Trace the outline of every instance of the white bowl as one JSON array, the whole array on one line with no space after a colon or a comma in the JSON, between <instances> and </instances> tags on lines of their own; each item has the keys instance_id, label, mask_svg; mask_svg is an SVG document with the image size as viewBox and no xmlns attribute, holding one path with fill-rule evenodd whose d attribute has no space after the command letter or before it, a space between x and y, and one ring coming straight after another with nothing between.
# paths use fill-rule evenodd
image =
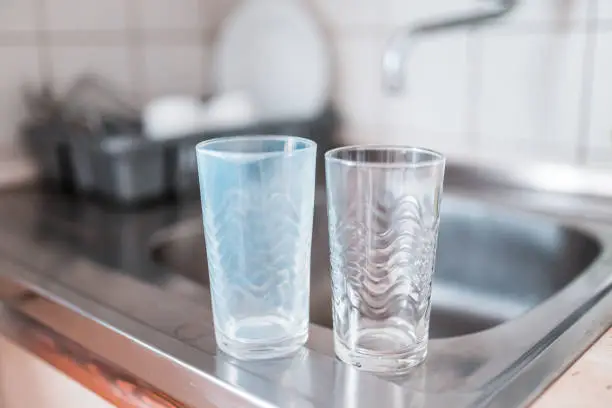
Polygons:
<instances>
[{"instance_id":1,"label":"white bowl","mask_svg":"<svg viewBox=\"0 0 612 408\"><path fill-rule=\"evenodd\" d=\"M155 99L146 105L143 112L143 120L144 132L146 136L152 139L165 139L183 136L199 130L205 110L205 105L197 98L189 96L178 96L167 96Z\"/></svg>"}]
</instances>

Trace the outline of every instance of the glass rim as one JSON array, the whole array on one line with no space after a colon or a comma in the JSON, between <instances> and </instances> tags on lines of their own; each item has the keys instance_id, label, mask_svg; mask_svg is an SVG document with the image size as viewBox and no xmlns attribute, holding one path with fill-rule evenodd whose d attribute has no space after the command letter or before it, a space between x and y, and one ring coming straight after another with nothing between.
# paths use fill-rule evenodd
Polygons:
<instances>
[{"instance_id":1,"label":"glass rim","mask_svg":"<svg viewBox=\"0 0 612 408\"><path fill-rule=\"evenodd\" d=\"M445 163L446 157L441 153L431 149L416 146L396 145L364 144L366 145L352 145L335 148L326 152L325 157L326 162L334 162L353 167L368 167L391 168L400 168L413 169L430 167L434 167ZM343 152L358 151L360 150L365 151L389 151L406 152L421 153L429 155L429 159L419 162L398 162L384 163L354 160L337 157L336 155Z\"/></svg>"},{"instance_id":2,"label":"glass rim","mask_svg":"<svg viewBox=\"0 0 612 408\"><path fill-rule=\"evenodd\" d=\"M195 147L196 154L200 153L217 157L241 157L248 156L265 158L279 156L285 156L289 153L294 154L311 151L318 146L313 140L297 136L283 135L275 135L255 134L253 135L242 135L219 137L208 139L197 143ZM291 140L304 143L304 148L288 152L284 150L261 152L247 152L233 151L213 150L208 148L208 146L220 143L246 141L279 141L286 142Z\"/></svg>"}]
</instances>

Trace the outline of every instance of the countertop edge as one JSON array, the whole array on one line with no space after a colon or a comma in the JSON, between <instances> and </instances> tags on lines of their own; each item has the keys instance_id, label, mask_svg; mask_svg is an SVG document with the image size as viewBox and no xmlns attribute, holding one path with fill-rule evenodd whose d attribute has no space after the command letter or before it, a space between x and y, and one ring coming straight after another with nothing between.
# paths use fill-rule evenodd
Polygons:
<instances>
[{"instance_id":1,"label":"countertop edge","mask_svg":"<svg viewBox=\"0 0 612 408\"><path fill-rule=\"evenodd\" d=\"M65 292L43 278L32 274L26 269L5 259L0 259L0 333L107 400L114 402L121 401L130 406L139 403L156 408L160 408L250 406L272 407L250 394L241 393L217 378L197 369L201 359L213 358L171 337L105 308L85 298L75 299L69 290ZM139 335L155 340L145 345L138 340ZM119 328L128 326L131 334L121 332ZM85 309L90 313L74 308L77 304ZM186 366L179 361L190 361L191 366ZM162 352L170 348L172 353Z\"/></svg>"},{"instance_id":2,"label":"countertop edge","mask_svg":"<svg viewBox=\"0 0 612 408\"><path fill-rule=\"evenodd\" d=\"M156 408L187 407L197 401L199 407L222 407L232 404L248 402L237 393L228 389L226 385L199 371L190 373L189 368L182 372L190 378L177 377L169 382L167 376L159 376L172 366L176 368L177 361L171 356L151 347L144 347L133 338L80 311L73 310L61 299L52 300L62 289L57 287L49 288L49 281L12 262L2 259L0 299L3 303L0 313L0 332L7 337L102 397L116 404L132 404L138 400ZM610 328L536 398L530 408L557 408L582 406L607 408L612 400L612 328ZM184 348L189 346L161 333L154 334L161 345L171 343ZM140 363L144 354L149 354L146 358L147 362L159 366L143 368ZM129 324L133 327L134 323L131 319L119 315L109 318L130 320ZM187 395L187 401L180 401L171 395ZM87 309L96 310L97 305L91 304ZM192 349L202 357L211 357ZM122 350L122 355L116 355L115 350ZM139 330L152 331L143 326ZM261 406L267 406L266 402L260 401ZM254 402L249 395L248 404ZM88 301L82 298L79 303Z\"/></svg>"}]
</instances>

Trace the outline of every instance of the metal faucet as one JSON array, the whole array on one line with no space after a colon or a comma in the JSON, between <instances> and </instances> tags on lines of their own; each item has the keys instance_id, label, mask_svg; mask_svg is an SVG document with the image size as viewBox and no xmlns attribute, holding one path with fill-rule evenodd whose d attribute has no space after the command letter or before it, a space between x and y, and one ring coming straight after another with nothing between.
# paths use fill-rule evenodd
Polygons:
<instances>
[{"instance_id":1,"label":"metal faucet","mask_svg":"<svg viewBox=\"0 0 612 408\"><path fill-rule=\"evenodd\" d=\"M392 36L388 43L384 52L382 62L383 88L389 93L396 94L401 92L405 88L404 73L404 69L411 46L415 38L426 35L448 30L464 27L468 27L486 24L498 19L512 11L517 4L519 0L494 0L495 4L494 8L490 10L465 15L450 19L443 19L426 23L401 28Z\"/></svg>"}]
</instances>

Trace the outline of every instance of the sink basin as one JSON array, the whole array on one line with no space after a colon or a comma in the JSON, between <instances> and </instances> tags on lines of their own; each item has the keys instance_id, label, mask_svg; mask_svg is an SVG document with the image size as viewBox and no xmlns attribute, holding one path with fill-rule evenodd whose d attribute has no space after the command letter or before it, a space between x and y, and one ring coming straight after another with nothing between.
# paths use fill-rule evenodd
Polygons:
<instances>
[{"instance_id":1,"label":"sink basin","mask_svg":"<svg viewBox=\"0 0 612 408\"><path fill-rule=\"evenodd\" d=\"M446 338L476 333L492 328L523 314L557 293L583 272L600 252L600 246L594 238L574 229L558 225L548 219L523 213L515 213L482 203L456 198L451 195L443 203L432 299L431 338ZM152 254L155 261L184 276L205 286L209 285L204 238L200 219L196 218L159 232L154 239ZM331 328L331 291L326 207L323 192L320 191L315 208L312 249L310 318L312 323Z\"/></svg>"},{"instance_id":2,"label":"sink basin","mask_svg":"<svg viewBox=\"0 0 612 408\"><path fill-rule=\"evenodd\" d=\"M378 396L363 406L490 407L523 406L556 377L591 342L610 324L612 305L612 230L605 224L612 219L609 201L589 197L590 191L606 191L607 177L596 182L591 175L566 177L572 184L545 182L567 170L543 166L512 171L491 166L451 163L447 168L432 296L431 337L426 361L405 376L370 387L360 386L365 377L354 378L336 365L336 359L318 360L321 356L334 357L332 332L331 291L325 192L319 189L316 197L312 244L309 355L303 361L306 379L311 374L318 384L334 384L329 393L345 392L350 401ZM150 236L148 258L165 270L199 283L203 289L209 285L204 238L198 210L176 224L168 224ZM309 387L292 384L308 395L312 395ZM386 405L377 399L387 396L395 402ZM202 296L209 296L209 290L201 290ZM337 406L353 406L344 401Z\"/></svg>"}]
</instances>

